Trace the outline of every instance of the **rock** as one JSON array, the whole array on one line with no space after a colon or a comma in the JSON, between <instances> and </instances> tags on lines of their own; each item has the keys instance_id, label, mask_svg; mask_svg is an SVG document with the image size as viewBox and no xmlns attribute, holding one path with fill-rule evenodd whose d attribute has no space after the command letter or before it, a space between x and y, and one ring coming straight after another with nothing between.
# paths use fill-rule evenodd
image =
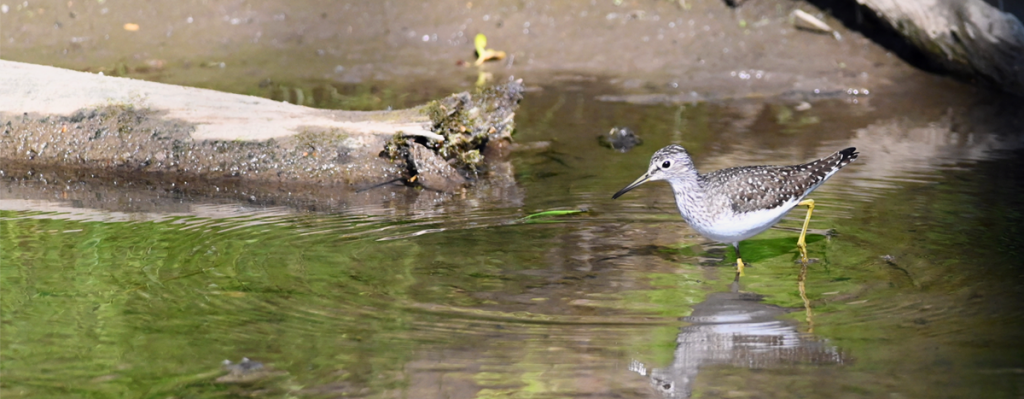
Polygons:
<instances>
[{"instance_id":1,"label":"rock","mask_svg":"<svg viewBox=\"0 0 1024 399\"><path fill-rule=\"evenodd\" d=\"M626 152L630 150L634 147L642 144L642 140L637 136L633 130L627 127L614 127L606 134L598 136L598 141L602 146L613 149L620 152Z\"/></svg>"}]
</instances>

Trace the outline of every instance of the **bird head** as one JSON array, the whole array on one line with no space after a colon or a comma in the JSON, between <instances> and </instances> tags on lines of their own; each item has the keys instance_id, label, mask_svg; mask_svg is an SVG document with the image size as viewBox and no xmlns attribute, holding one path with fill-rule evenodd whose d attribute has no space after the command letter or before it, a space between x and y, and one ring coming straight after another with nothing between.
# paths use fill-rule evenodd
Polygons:
<instances>
[{"instance_id":1,"label":"bird head","mask_svg":"<svg viewBox=\"0 0 1024 399\"><path fill-rule=\"evenodd\" d=\"M694 172L694 166L690 157L686 150L681 146L676 144L672 144L661 149L655 152L652 157L647 172L639 178L624 188L615 193L612 198L615 199L644 183L649 181L668 180L674 177L687 175Z\"/></svg>"}]
</instances>

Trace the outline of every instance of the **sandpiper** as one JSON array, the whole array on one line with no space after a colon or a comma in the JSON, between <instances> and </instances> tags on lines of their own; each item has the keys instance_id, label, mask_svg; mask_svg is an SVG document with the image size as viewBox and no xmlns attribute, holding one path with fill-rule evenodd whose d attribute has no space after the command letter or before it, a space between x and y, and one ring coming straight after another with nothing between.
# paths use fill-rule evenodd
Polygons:
<instances>
[{"instance_id":1,"label":"sandpiper","mask_svg":"<svg viewBox=\"0 0 1024 399\"><path fill-rule=\"evenodd\" d=\"M826 157L803 164L787 166L748 166L728 168L705 174L698 173L687 151L681 146L673 144L654 152L647 173L613 195L614 199L648 181L665 180L671 185L679 212L684 220L700 234L714 241L731 244L736 252L738 274L743 275L744 266L739 249L739 242L759 234L774 225L790 210L798 205L809 206L797 245L803 262L808 262L805 238L814 205L813 199L803 199L842 168L857 158L859 153L852 147L838 151Z\"/></svg>"}]
</instances>

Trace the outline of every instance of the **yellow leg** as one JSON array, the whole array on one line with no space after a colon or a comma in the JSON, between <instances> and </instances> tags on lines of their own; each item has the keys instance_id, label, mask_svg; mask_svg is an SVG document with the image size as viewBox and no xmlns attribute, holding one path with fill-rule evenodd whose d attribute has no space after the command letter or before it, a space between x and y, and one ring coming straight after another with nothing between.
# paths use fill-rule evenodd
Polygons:
<instances>
[{"instance_id":1,"label":"yellow leg","mask_svg":"<svg viewBox=\"0 0 1024 399\"><path fill-rule=\"evenodd\" d=\"M737 261L737 277L744 276L744 268L745 266L742 260L738 245L739 245L739 242L732 243L735 250Z\"/></svg>"},{"instance_id":2,"label":"yellow leg","mask_svg":"<svg viewBox=\"0 0 1024 399\"><path fill-rule=\"evenodd\" d=\"M808 206L808 210L797 244L798 248L801 253L801 261L804 263L808 263L808 258L806 248L806 242L805 240L806 234L814 207L814 199L808 199L797 203L801 206Z\"/></svg>"}]
</instances>

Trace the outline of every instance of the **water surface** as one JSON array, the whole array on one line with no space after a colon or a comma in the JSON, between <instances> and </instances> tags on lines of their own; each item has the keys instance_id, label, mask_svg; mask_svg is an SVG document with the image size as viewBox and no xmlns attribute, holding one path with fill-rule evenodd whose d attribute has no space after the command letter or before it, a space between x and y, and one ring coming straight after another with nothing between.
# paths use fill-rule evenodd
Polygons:
<instances>
[{"instance_id":1,"label":"water surface","mask_svg":"<svg viewBox=\"0 0 1024 399\"><path fill-rule=\"evenodd\" d=\"M517 181L502 195L463 198L411 191L375 205L327 208L314 212L249 203L177 199L139 206L128 189L118 204L95 210L28 183L4 182L0 271L3 299L0 383L4 397L683 397L1020 397L1024 392L1022 238L1022 125L1012 100L946 90L815 101L806 112L786 100L640 104L597 100L602 91L583 81L529 92L517 117L517 140L551 145L511 156ZM701 171L744 164L798 163L855 145L863 155L817 191L805 282L807 302L800 296L795 242L803 211L794 211L775 229L742 243L749 274L733 285L733 251L699 237L680 220L666 185L650 183L613 202L609 196L642 173L653 150L674 141L688 147ZM645 144L625 154L600 147L596 137L614 126L630 126L642 135ZM244 382L223 379L222 361L239 362L244 357L263 363L261 373ZM525 219L532 213L555 209L587 211L572 215Z\"/></svg>"}]
</instances>

